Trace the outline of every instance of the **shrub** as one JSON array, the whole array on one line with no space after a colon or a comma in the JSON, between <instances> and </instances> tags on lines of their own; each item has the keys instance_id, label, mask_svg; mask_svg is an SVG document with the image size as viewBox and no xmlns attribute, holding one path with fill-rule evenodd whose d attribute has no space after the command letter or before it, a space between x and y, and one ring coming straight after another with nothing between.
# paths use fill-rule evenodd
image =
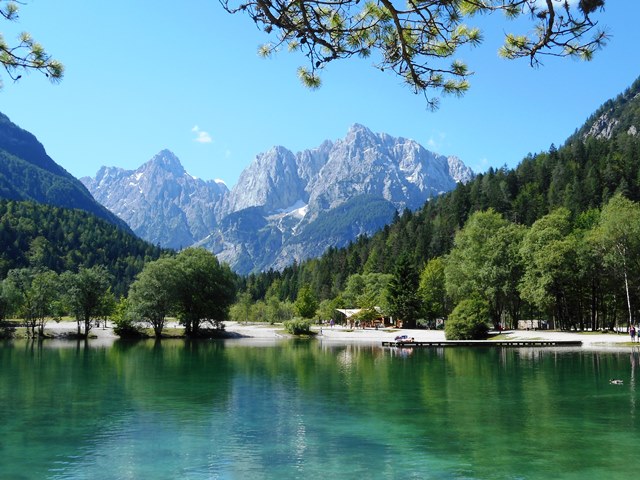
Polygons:
<instances>
[{"instance_id":1,"label":"shrub","mask_svg":"<svg viewBox=\"0 0 640 480\"><path fill-rule=\"evenodd\" d=\"M448 340L475 340L486 339L488 334L489 328L488 324L489 316L489 310L487 302L478 298L462 300L455 308L449 317L445 325L445 338Z\"/></svg>"},{"instance_id":2,"label":"shrub","mask_svg":"<svg viewBox=\"0 0 640 480\"><path fill-rule=\"evenodd\" d=\"M140 338L145 336L138 320L137 322L138 315L133 308L131 308L127 299L122 299L115 308L115 310L111 316L111 319L114 324L113 330L115 334L122 338Z\"/></svg>"},{"instance_id":3,"label":"shrub","mask_svg":"<svg viewBox=\"0 0 640 480\"><path fill-rule=\"evenodd\" d=\"M283 323L285 331L290 334L297 335L307 335L311 333L311 321L298 317L296 317Z\"/></svg>"},{"instance_id":4,"label":"shrub","mask_svg":"<svg viewBox=\"0 0 640 480\"><path fill-rule=\"evenodd\" d=\"M113 330L115 334L122 338L141 338L147 336L143 331L138 323L127 319L115 322Z\"/></svg>"}]
</instances>

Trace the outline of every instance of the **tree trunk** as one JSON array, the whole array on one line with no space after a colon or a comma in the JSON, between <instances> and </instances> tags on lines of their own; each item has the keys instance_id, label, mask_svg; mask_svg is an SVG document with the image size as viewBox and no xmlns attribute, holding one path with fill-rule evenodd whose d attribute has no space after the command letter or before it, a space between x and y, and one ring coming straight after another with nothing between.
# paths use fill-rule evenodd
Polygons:
<instances>
[{"instance_id":1,"label":"tree trunk","mask_svg":"<svg viewBox=\"0 0 640 480\"><path fill-rule=\"evenodd\" d=\"M88 338L88 335L91 328L90 321L91 323L91 317L87 315L86 317L85 315L84 326L84 334L85 338Z\"/></svg>"},{"instance_id":2,"label":"tree trunk","mask_svg":"<svg viewBox=\"0 0 640 480\"><path fill-rule=\"evenodd\" d=\"M630 297L628 281L627 269L626 264L626 260L623 260L624 279L625 283L626 298L627 300L628 312L629 316L628 321L628 328L632 323L632 313Z\"/></svg>"},{"instance_id":3,"label":"tree trunk","mask_svg":"<svg viewBox=\"0 0 640 480\"><path fill-rule=\"evenodd\" d=\"M591 330L596 331L598 327L597 323L597 293L595 283L595 281L592 281L591 286Z\"/></svg>"}]
</instances>

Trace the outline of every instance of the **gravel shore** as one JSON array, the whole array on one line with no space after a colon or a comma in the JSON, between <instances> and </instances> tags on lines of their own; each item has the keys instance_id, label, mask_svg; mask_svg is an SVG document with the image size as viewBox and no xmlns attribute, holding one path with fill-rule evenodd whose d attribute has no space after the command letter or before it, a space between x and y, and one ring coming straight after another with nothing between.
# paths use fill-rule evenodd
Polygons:
<instances>
[{"instance_id":1,"label":"gravel shore","mask_svg":"<svg viewBox=\"0 0 640 480\"><path fill-rule=\"evenodd\" d=\"M322 328L314 327L317 340L325 342L366 342L373 343L387 341L393 341L396 336L405 335L418 341L445 341L444 332L440 330L366 329L348 329L337 325L332 328L326 326ZM624 346L620 344L630 344L630 337L625 333L586 333L572 332L521 330L510 330L501 333L500 340L582 341L584 347L605 346ZM247 324L232 322L225 322L225 330L230 334L240 338L284 338L288 337L280 325L256 324ZM57 337L76 332L76 322L49 322L45 329L47 333ZM91 331L91 335L104 340L117 338L110 325L106 327L94 327ZM169 327L178 327L173 322Z\"/></svg>"}]
</instances>

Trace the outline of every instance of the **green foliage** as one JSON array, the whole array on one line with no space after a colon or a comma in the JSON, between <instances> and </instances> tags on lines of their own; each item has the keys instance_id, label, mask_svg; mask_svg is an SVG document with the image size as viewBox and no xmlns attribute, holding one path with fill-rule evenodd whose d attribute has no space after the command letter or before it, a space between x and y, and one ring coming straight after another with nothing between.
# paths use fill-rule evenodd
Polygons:
<instances>
[{"instance_id":1,"label":"green foliage","mask_svg":"<svg viewBox=\"0 0 640 480\"><path fill-rule=\"evenodd\" d=\"M570 221L570 212L565 209L559 209L536 221L524 237L520 251L524 262L525 268L520 290L523 298L534 305L548 316L554 316L559 322L567 322L570 313L567 309L568 304L565 300L570 294L572 286L576 279L576 253L577 249L576 238L571 235L572 229Z\"/></svg>"},{"instance_id":2,"label":"green foliage","mask_svg":"<svg viewBox=\"0 0 640 480\"><path fill-rule=\"evenodd\" d=\"M161 337L166 318L176 301L178 271L178 263L176 258L166 257L146 264L144 268L130 288L128 296L131 308L139 318L150 324L156 337Z\"/></svg>"},{"instance_id":3,"label":"green foliage","mask_svg":"<svg viewBox=\"0 0 640 480\"><path fill-rule=\"evenodd\" d=\"M478 298L471 298L463 300L456 306L445 324L445 336L447 340L479 340L486 339L488 334L489 308L488 302Z\"/></svg>"},{"instance_id":4,"label":"green foliage","mask_svg":"<svg viewBox=\"0 0 640 480\"><path fill-rule=\"evenodd\" d=\"M288 320L283 323L284 328L287 333L294 335L309 335L311 332L311 322L307 319L296 317L294 319Z\"/></svg>"},{"instance_id":5,"label":"green foliage","mask_svg":"<svg viewBox=\"0 0 640 480\"><path fill-rule=\"evenodd\" d=\"M109 286L111 282L110 274L104 266L95 266L90 268L81 267L77 273L65 272L62 276L64 287L65 302L69 310L77 320L77 335L87 337L93 325L92 321L99 318L105 318L110 315L108 298L111 294ZM80 330L83 324L84 329Z\"/></svg>"},{"instance_id":6,"label":"green foliage","mask_svg":"<svg viewBox=\"0 0 640 480\"><path fill-rule=\"evenodd\" d=\"M403 255L399 260L394 274L389 283L388 288L389 313L392 317L402 320L404 328L415 328L417 325L417 321L420 316L420 301L418 296L419 276L412 262L407 255Z\"/></svg>"},{"instance_id":7,"label":"green foliage","mask_svg":"<svg viewBox=\"0 0 640 480\"><path fill-rule=\"evenodd\" d=\"M321 301L319 305L318 312L318 317L324 321L328 321L332 319L335 320L336 309L339 308L338 305L340 299L336 299L330 300L326 299Z\"/></svg>"},{"instance_id":8,"label":"green foliage","mask_svg":"<svg viewBox=\"0 0 640 480\"><path fill-rule=\"evenodd\" d=\"M433 323L439 318L445 319L449 312L449 305L450 301L446 293L445 280L445 263L441 256L428 261L420 275L420 280L418 292L423 306L423 312L427 320Z\"/></svg>"},{"instance_id":9,"label":"green foliage","mask_svg":"<svg viewBox=\"0 0 640 480\"><path fill-rule=\"evenodd\" d=\"M362 308L359 312L352 317L354 320L362 322L371 322L375 320L380 318L381 314L373 307Z\"/></svg>"},{"instance_id":10,"label":"green foliage","mask_svg":"<svg viewBox=\"0 0 640 480\"><path fill-rule=\"evenodd\" d=\"M215 328L221 328L223 320L227 320L229 309L235 298L235 276L226 264L221 265L213 254L203 249L195 248L191 248L181 251L176 257L175 282L175 310L185 327L186 336L198 336L201 332L201 324L207 323Z\"/></svg>"},{"instance_id":11,"label":"green foliage","mask_svg":"<svg viewBox=\"0 0 640 480\"><path fill-rule=\"evenodd\" d=\"M618 194L609 201L602 211L597 231L597 240L605 251L604 262L611 270L615 277L621 278L624 287L628 310L628 325L633 324L633 313L630 289L638 286L638 275L640 271L640 205L625 198Z\"/></svg>"},{"instance_id":12,"label":"green foliage","mask_svg":"<svg viewBox=\"0 0 640 480\"><path fill-rule=\"evenodd\" d=\"M79 210L72 210L28 202L19 202L0 200L0 278L5 278L9 270L30 267L46 268L60 274L65 271L76 271L81 267L89 268L100 265L104 267L110 272L113 292L119 296L124 295L135 276L141 270L146 262L159 258L163 250L136 237L132 234L90 214Z\"/></svg>"},{"instance_id":13,"label":"green foliage","mask_svg":"<svg viewBox=\"0 0 640 480\"><path fill-rule=\"evenodd\" d=\"M305 285L299 290L297 299L294 304L296 310L299 316L305 319L310 319L314 317L318 308L318 302L316 296L308 285Z\"/></svg>"},{"instance_id":14,"label":"green foliage","mask_svg":"<svg viewBox=\"0 0 640 480\"><path fill-rule=\"evenodd\" d=\"M115 334L122 338L141 338L145 336L136 318L137 318L127 298L122 298L115 306L111 314L110 318L114 325L113 330Z\"/></svg>"},{"instance_id":15,"label":"green foliage","mask_svg":"<svg viewBox=\"0 0 640 480\"><path fill-rule=\"evenodd\" d=\"M378 307L385 312L389 309L387 293L388 286L393 277L391 274L371 273L365 274L355 274L348 277L344 291L342 293L342 303L349 308L355 308Z\"/></svg>"},{"instance_id":16,"label":"green foliage","mask_svg":"<svg viewBox=\"0 0 640 480\"><path fill-rule=\"evenodd\" d=\"M519 253L520 244L524 233L523 229L506 221L502 216L490 208L490 210L473 213L459 232L455 235L454 247L446 258L445 272L447 293L456 303L473 296L485 299L489 304L492 319L496 324L500 322L504 312L509 304L519 304L517 286L522 269ZM511 310L515 316L517 321L517 312Z\"/></svg>"},{"instance_id":17,"label":"green foliage","mask_svg":"<svg viewBox=\"0 0 640 480\"><path fill-rule=\"evenodd\" d=\"M254 304L251 294L247 292L243 292L237 296L237 301L231 308L230 315L233 320L239 322L249 322L252 316L252 308Z\"/></svg>"},{"instance_id":18,"label":"green foliage","mask_svg":"<svg viewBox=\"0 0 640 480\"><path fill-rule=\"evenodd\" d=\"M18 269L10 271L8 277L4 280L2 288L5 314L10 312L19 318L23 319L29 333L32 337L36 337L36 326L38 330L37 334L42 336L47 322L50 318L59 316L61 308L59 300L61 293L61 283L58 275L54 272L44 269Z\"/></svg>"}]
</instances>

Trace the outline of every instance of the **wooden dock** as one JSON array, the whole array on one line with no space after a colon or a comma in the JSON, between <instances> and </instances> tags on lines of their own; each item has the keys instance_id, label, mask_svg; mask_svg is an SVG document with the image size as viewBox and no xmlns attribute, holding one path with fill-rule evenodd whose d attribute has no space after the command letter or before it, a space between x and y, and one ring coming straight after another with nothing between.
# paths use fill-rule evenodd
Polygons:
<instances>
[{"instance_id":1,"label":"wooden dock","mask_svg":"<svg viewBox=\"0 0 640 480\"><path fill-rule=\"evenodd\" d=\"M499 340L494 341L490 340L453 340L449 341L406 341L402 342L390 341L383 341L382 346L407 348L420 347L435 348L442 347L574 347L582 345L582 341L571 341L533 340Z\"/></svg>"}]
</instances>

